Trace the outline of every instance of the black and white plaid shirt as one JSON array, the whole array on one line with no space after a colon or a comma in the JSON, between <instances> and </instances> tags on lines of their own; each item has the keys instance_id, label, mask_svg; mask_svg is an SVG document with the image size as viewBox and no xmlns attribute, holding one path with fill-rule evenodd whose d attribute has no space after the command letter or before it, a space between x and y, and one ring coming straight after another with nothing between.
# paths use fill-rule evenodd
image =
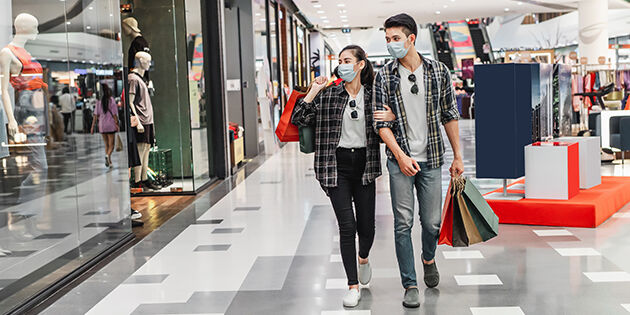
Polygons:
<instances>
[{"instance_id":1,"label":"black and white plaid shirt","mask_svg":"<svg viewBox=\"0 0 630 315\"><path fill-rule=\"evenodd\" d=\"M445 124L453 120L460 119L449 70L443 63L422 57L423 77L426 98L428 135L427 149L428 167L437 168L442 166L444 162L444 145L441 135L438 122ZM377 131L381 128L390 128L394 134L398 144L405 153L410 156L409 142L407 137L408 123L400 87L399 61L396 59L383 67L376 76L374 84L373 101L374 110L384 110L384 105L388 105L396 116L396 120L389 122L374 122L374 126ZM386 152L389 159L395 160L394 155L388 147Z\"/></svg>"},{"instance_id":2,"label":"black and white plaid shirt","mask_svg":"<svg viewBox=\"0 0 630 315\"><path fill-rule=\"evenodd\" d=\"M344 110L349 100L349 96L342 83L337 86L331 86L320 92L312 102L308 103L301 99L295 105L292 116L292 123L298 126L308 126L315 125L315 160L314 167L317 179L323 187L337 187L337 167L336 152L341 136ZM366 150L366 167L362 177L362 184L367 185L374 181L381 173L380 150L380 140L373 127L372 86L365 85L364 92L367 145Z\"/></svg>"}]
</instances>

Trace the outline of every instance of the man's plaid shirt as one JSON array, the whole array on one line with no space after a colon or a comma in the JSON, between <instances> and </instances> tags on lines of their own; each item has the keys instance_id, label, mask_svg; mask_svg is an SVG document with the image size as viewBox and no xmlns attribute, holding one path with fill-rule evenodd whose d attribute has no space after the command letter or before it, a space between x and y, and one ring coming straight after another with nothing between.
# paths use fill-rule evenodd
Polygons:
<instances>
[{"instance_id":1,"label":"man's plaid shirt","mask_svg":"<svg viewBox=\"0 0 630 315\"><path fill-rule=\"evenodd\" d=\"M444 146L438 122L445 124L453 120L460 119L449 70L443 63L422 57L424 79L418 83L424 82L427 110L428 142L427 147L428 167L437 168L442 166L444 162ZM408 123L400 88L399 62L397 58L383 67L376 76L374 84L373 97L374 110L384 110L384 105L388 105L396 116L396 120L389 122L374 122L375 129L390 128L394 134L397 142L403 151L410 157L410 149L407 135ZM386 152L389 159L396 161L394 155L388 147Z\"/></svg>"},{"instance_id":2,"label":"man's plaid shirt","mask_svg":"<svg viewBox=\"0 0 630 315\"><path fill-rule=\"evenodd\" d=\"M308 103L301 99L296 103L292 115L292 123L298 126L310 126L315 125L315 156L314 167L317 179L323 187L337 187L337 168L336 151L341 137L343 114L349 100L349 95L345 89L344 84L342 83L337 86L331 86L320 92L312 102ZM364 93L367 147L366 148L366 166L362 178L362 184L367 185L374 181L381 173L380 150L380 140L373 127L372 85L364 85Z\"/></svg>"}]
</instances>

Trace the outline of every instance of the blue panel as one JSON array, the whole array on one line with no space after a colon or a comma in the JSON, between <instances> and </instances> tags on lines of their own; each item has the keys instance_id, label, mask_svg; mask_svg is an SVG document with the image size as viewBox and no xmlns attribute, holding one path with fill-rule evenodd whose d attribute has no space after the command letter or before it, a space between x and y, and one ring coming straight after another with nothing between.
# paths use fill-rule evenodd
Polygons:
<instances>
[{"instance_id":1,"label":"blue panel","mask_svg":"<svg viewBox=\"0 0 630 315\"><path fill-rule=\"evenodd\" d=\"M532 109L539 104L539 99L534 99L531 95L539 95L539 72L537 64L495 64L491 65L475 65L475 109L476 131L476 169L478 178L516 178L524 176L524 147L532 142Z\"/></svg>"}]
</instances>

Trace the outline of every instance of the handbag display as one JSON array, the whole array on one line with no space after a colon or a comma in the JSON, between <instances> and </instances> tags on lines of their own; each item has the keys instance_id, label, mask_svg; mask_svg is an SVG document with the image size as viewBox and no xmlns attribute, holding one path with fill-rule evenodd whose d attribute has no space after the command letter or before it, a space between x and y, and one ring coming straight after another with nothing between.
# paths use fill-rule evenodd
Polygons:
<instances>
[{"instance_id":1,"label":"handbag display","mask_svg":"<svg viewBox=\"0 0 630 315\"><path fill-rule=\"evenodd\" d=\"M293 90L288 101L285 106L279 122L275 132L278 138L282 142L295 142L299 141L299 132L298 127L291 123L291 117L296 103L299 99L303 98L306 94L295 90Z\"/></svg>"}]
</instances>

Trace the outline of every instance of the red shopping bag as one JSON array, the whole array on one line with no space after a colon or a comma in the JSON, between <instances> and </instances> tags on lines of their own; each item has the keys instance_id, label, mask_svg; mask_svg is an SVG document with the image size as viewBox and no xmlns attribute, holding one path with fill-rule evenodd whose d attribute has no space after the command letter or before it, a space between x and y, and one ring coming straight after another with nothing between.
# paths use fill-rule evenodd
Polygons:
<instances>
[{"instance_id":1,"label":"red shopping bag","mask_svg":"<svg viewBox=\"0 0 630 315\"><path fill-rule=\"evenodd\" d=\"M282 142L294 142L299 141L299 132L298 127L291 123L291 118L295 104L299 99L303 98L306 94L293 90L281 116L281 117L275 132L278 138Z\"/></svg>"},{"instance_id":2,"label":"red shopping bag","mask_svg":"<svg viewBox=\"0 0 630 315\"><path fill-rule=\"evenodd\" d=\"M452 246L453 230L453 200L451 192L452 188L452 181L448 188L447 193L444 204L442 216L442 221L438 244L443 244Z\"/></svg>"}]
</instances>

